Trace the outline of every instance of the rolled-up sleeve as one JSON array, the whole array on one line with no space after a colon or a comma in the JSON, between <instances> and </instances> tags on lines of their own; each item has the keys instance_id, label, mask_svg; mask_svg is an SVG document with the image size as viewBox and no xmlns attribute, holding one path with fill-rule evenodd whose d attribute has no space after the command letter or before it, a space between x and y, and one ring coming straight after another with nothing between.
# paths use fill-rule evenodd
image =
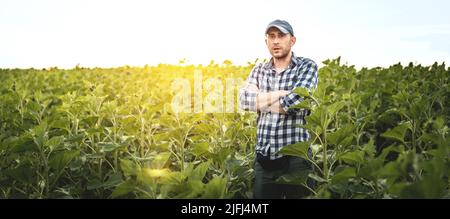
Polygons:
<instances>
[{"instance_id":1,"label":"rolled-up sleeve","mask_svg":"<svg viewBox=\"0 0 450 219\"><path fill-rule=\"evenodd\" d=\"M317 73L318 67L314 61L310 60L302 66L299 70L299 75L300 75L299 79L295 84L295 88L300 87L304 87L309 90L317 88L318 78ZM289 94L285 96L280 98L280 104L281 106L287 114L294 114L298 113L303 109L296 108L288 109L292 106L298 105L303 99L301 96L294 92L290 92Z\"/></svg>"},{"instance_id":2,"label":"rolled-up sleeve","mask_svg":"<svg viewBox=\"0 0 450 219\"><path fill-rule=\"evenodd\" d=\"M259 88L257 79L258 73L261 69L261 63L253 68L249 76L245 85L240 89L239 98L240 108L246 111L251 111L256 112L257 110L256 100L258 95L259 91L254 89L251 89L251 87L255 87Z\"/></svg>"}]
</instances>

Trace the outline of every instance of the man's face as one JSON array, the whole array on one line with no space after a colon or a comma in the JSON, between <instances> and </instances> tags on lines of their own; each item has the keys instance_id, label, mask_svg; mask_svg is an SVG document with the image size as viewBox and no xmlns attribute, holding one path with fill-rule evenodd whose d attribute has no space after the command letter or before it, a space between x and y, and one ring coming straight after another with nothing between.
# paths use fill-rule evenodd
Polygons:
<instances>
[{"instance_id":1,"label":"man's face","mask_svg":"<svg viewBox=\"0 0 450 219\"><path fill-rule=\"evenodd\" d=\"M291 51L291 47L295 44L296 40L296 38L295 37L290 35L289 33L287 34L282 33L278 28L272 27L268 30L266 37L266 40L265 40L269 50L270 54L275 58L279 59L288 56Z\"/></svg>"}]
</instances>

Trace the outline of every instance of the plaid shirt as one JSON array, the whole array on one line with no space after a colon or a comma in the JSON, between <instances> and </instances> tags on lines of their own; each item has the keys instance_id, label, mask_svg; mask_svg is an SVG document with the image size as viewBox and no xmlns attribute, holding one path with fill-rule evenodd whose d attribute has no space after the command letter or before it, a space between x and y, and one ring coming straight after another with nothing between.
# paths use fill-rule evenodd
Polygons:
<instances>
[{"instance_id":1,"label":"plaid shirt","mask_svg":"<svg viewBox=\"0 0 450 219\"><path fill-rule=\"evenodd\" d=\"M305 124L304 116L310 114L309 110L301 109L289 109L289 107L299 104L304 99L296 93L292 92L286 96L280 98L280 105L287 114L282 114L258 111L257 126L257 139L256 152L265 156L270 155L270 159L275 159L284 156L278 153L283 146L309 140L310 136L307 130L296 126L301 124ZM243 110L256 112L256 100L258 92L247 88L251 84L258 86L259 92L270 92L280 90L292 90L298 87L304 87L311 90L317 88L318 79L317 72L318 68L315 62L309 59L301 57L296 57L292 52L292 59L290 65L282 73L277 73L273 65L273 58L267 63L262 63L255 66L251 72L247 81L247 85L240 90L239 100L240 106Z\"/></svg>"}]
</instances>

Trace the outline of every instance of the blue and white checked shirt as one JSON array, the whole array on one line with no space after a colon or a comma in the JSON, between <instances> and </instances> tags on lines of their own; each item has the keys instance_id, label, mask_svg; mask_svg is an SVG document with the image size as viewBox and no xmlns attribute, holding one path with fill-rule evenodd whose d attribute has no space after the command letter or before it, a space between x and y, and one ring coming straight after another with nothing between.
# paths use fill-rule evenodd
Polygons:
<instances>
[{"instance_id":1,"label":"blue and white checked shirt","mask_svg":"<svg viewBox=\"0 0 450 219\"><path fill-rule=\"evenodd\" d=\"M256 65L251 72L247 80L247 85L241 88L239 98L240 102L240 106L243 110L256 112L256 100L258 92L247 88L252 84L257 86L260 92L270 92L280 90L292 90L298 87L304 87L310 90L316 89L318 81L317 66L315 62L310 59L301 57L297 57L292 52L292 59L290 65L282 73L277 73L273 65L273 57L269 62ZM304 116L310 113L309 110L301 109L287 109L291 106L299 104L304 99L296 93L292 92L285 97L281 97L279 101L281 106L288 114L282 114L258 111L257 126L257 139L256 152L267 156L269 154L271 159L276 159L282 157L278 152L283 146L309 140L310 136L307 130L296 126L301 124L305 124Z\"/></svg>"}]
</instances>

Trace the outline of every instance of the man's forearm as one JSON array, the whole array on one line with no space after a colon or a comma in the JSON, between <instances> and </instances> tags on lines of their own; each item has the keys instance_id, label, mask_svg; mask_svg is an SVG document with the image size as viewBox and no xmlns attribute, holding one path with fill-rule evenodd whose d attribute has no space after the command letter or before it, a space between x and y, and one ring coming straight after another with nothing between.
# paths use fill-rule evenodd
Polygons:
<instances>
[{"instance_id":1,"label":"man's forearm","mask_svg":"<svg viewBox=\"0 0 450 219\"><path fill-rule=\"evenodd\" d=\"M261 92L258 94L256 104L257 102L257 110L263 112L281 113L285 113L281 106L280 107L279 99L289 93L289 91L276 91L272 92L268 92L268 93Z\"/></svg>"},{"instance_id":2,"label":"man's forearm","mask_svg":"<svg viewBox=\"0 0 450 219\"><path fill-rule=\"evenodd\" d=\"M269 107L276 102L279 97L278 96L275 92L266 92L268 93L263 92L259 92L257 98L257 109L259 110L264 109Z\"/></svg>"},{"instance_id":3,"label":"man's forearm","mask_svg":"<svg viewBox=\"0 0 450 219\"><path fill-rule=\"evenodd\" d=\"M282 90L270 92L261 92L257 86L253 84L248 84L244 89L244 91L251 92L253 92L257 94L256 100L254 100L256 103L255 111L266 112L278 113L282 113L284 114L286 113L282 108L279 102L280 97L284 97L290 93L290 91L286 91Z\"/></svg>"}]
</instances>

